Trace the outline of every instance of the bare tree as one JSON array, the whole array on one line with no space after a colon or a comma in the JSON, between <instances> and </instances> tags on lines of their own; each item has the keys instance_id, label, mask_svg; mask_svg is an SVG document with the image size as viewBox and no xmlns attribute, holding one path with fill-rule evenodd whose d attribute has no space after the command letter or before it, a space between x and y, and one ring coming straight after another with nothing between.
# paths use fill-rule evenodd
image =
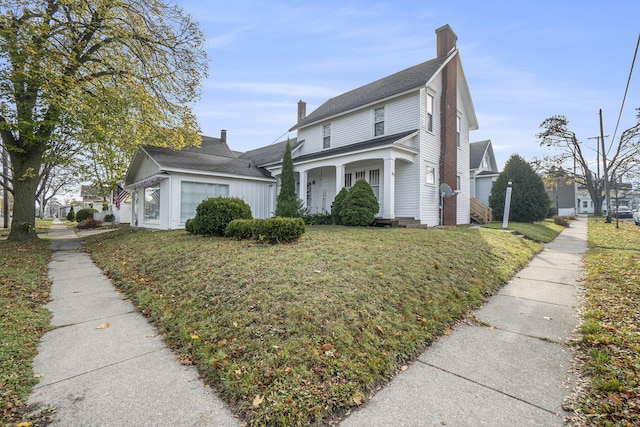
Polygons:
<instances>
[{"instance_id":1,"label":"bare tree","mask_svg":"<svg viewBox=\"0 0 640 427\"><path fill-rule=\"evenodd\" d=\"M616 143L612 142L604 154L596 148L592 148L578 140L575 133L568 128L568 121L564 116L558 115L545 119L539 127L544 130L537 135L540 145L555 150L554 154L545 155L542 159L533 159L539 171L548 172L561 169L565 171L568 179L573 181L582 186L587 190L594 204L594 212L596 216L602 216L602 203L606 196L605 191L607 184L604 174L600 174L593 170L594 158L597 165L601 157L606 159L606 163L603 163L603 171L605 167L610 176L621 177L635 172L640 162L640 114L638 114L636 124L622 133ZM593 157L589 156L593 152Z\"/></svg>"}]
</instances>

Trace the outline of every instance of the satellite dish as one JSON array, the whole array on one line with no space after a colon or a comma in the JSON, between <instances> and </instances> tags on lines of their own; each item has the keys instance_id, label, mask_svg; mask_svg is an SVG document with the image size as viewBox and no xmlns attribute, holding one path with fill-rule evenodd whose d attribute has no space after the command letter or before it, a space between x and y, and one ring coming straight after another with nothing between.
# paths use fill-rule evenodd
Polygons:
<instances>
[{"instance_id":1,"label":"satellite dish","mask_svg":"<svg viewBox=\"0 0 640 427\"><path fill-rule=\"evenodd\" d=\"M449 185L445 183L441 183L439 189L440 189L440 193L442 198L448 198L454 195L455 194L454 192Z\"/></svg>"}]
</instances>

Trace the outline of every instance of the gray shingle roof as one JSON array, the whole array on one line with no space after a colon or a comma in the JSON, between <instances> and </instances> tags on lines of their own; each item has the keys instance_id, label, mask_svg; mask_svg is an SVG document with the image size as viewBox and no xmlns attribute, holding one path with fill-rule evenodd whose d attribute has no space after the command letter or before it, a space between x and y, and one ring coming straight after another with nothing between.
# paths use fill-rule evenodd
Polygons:
<instances>
[{"instance_id":1,"label":"gray shingle roof","mask_svg":"<svg viewBox=\"0 0 640 427\"><path fill-rule=\"evenodd\" d=\"M242 153L239 158L248 160L257 165L265 165L282 161L286 145L286 141L282 141L277 143ZM289 139L292 151L298 146L297 138L291 138Z\"/></svg>"},{"instance_id":2,"label":"gray shingle roof","mask_svg":"<svg viewBox=\"0 0 640 427\"><path fill-rule=\"evenodd\" d=\"M362 106L368 105L398 94L419 88L427 83L449 57L443 57L430 60L365 85L330 99L323 104L290 129L294 130Z\"/></svg>"},{"instance_id":3,"label":"gray shingle roof","mask_svg":"<svg viewBox=\"0 0 640 427\"><path fill-rule=\"evenodd\" d=\"M365 141L336 148L324 150L320 152L311 153L304 155L293 157L294 164L303 161L335 155L358 151L364 149L379 147L391 144L413 133L417 132L417 128L413 130L407 131L400 133L383 137L380 137Z\"/></svg>"},{"instance_id":4,"label":"gray shingle roof","mask_svg":"<svg viewBox=\"0 0 640 427\"><path fill-rule=\"evenodd\" d=\"M160 169L167 170L187 170L236 175L254 178L272 178L269 172L264 169L257 167L253 161L234 157L231 151L227 149L230 156L226 156L221 154L208 154L202 151L208 151L207 147L203 150L199 150L195 147L191 147L180 150L175 150L167 148L150 146L144 146L143 149L150 156L160 165ZM225 152L224 147L221 147L219 143L215 143L215 148L212 152Z\"/></svg>"},{"instance_id":5,"label":"gray shingle roof","mask_svg":"<svg viewBox=\"0 0 640 427\"><path fill-rule=\"evenodd\" d=\"M470 169L476 169L480 168L483 157L487 150L488 145L490 144L490 140L486 140L477 142L470 143Z\"/></svg>"}]
</instances>

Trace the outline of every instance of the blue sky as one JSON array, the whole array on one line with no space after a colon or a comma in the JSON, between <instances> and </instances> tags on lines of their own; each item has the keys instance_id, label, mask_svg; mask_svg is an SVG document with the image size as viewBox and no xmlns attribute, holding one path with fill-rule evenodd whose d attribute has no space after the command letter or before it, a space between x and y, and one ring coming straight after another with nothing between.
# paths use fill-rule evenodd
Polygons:
<instances>
[{"instance_id":1,"label":"blue sky","mask_svg":"<svg viewBox=\"0 0 640 427\"><path fill-rule=\"evenodd\" d=\"M603 109L604 133L613 137L639 33L640 2L636 0L582 1L455 1L433 2L401 0L285 1L236 0L232 1L176 0L201 26L207 37L207 51L210 61L209 78L203 82L202 98L194 107L204 135L219 136L220 128L228 131L228 143L233 150L246 151L286 138L288 129L295 124L298 100L306 101L308 114L329 98L435 57L435 29L448 23L458 36L458 46L480 127L469 136L473 142L491 138L499 167L515 152L527 160L544 155L535 136L543 119L558 114L567 116L570 127L584 144L596 144L590 138L599 135L598 109ZM640 64L636 64L617 134L636 123L636 108L640 107Z\"/></svg>"}]
</instances>

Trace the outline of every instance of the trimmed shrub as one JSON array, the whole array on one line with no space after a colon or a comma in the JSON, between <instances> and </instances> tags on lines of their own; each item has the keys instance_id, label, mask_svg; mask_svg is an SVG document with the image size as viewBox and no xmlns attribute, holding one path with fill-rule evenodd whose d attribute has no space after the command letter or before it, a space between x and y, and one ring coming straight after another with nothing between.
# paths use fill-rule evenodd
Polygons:
<instances>
[{"instance_id":1,"label":"trimmed shrub","mask_svg":"<svg viewBox=\"0 0 640 427\"><path fill-rule=\"evenodd\" d=\"M343 225L351 226L368 226L372 224L379 209L378 201L373 192L370 185L364 180L360 179L354 185L348 192L343 202L342 208L339 214Z\"/></svg>"},{"instance_id":2,"label":"trimmed shrub","mask_svg":"<svg viewBox=\"0 0 640 427\"><path fill-rule=\"evenodd\" d=\"M343 207L344 201L349 191L346 188L342 188L338 194L335 197L331 207L331 215L333 224L338 225L342 224L341 213Z\"/></svg>"},{"instance_id":3,"label":"trimmed shrub","mask_svg":"<svg viewBox=\"0 0 640 427\"><path fill-rule=\"evenodd\" d=\"M290 242L299 238L305 233L305 228L304 221L300 218L275 217L271 218L254 220L253 229L253 235L255 239L261 242L266 242L272 244Z\"/></svg>"},{"instance_id":4,"label":"trimmed shrub","mask_svg":"<svg viewBox=\"0 0 640 427\"><path fill-rule=\"evenodd\" d=\"M214 197L203 200L196 208L196 216L185 223L185 227L188 232L198 235L217 236L223 236L226 228L229 223L236 219L252 219L252 213L249 205L239 198Z\"/></svg>"},{"instance_id":5,"label":"trimmed shrub","mask_svg":"<svg viewBox=\"0 0 640 427\"><path fill-rule=\"evenodd\" d=\"M115 215L113 214L107 214L106 216L105 214L104 221L107 222L114 222L115 220Z\"/></svg>"},{"instance_id":6,"label":"trimmed shrub","mask_svg":"<svg viewBox=\"0 0 640 427\"><path fill-rule=\"evenodd\" d=\"M75 214L74 209L72 206L66 217L67 220L72 222L75 221Z\"/></svg>"},{"instance_id":7,"label":"trimmed shrub","mask_svg":"<svg viewBox=\"0 0 640 427\"><path fill-rule=\"evenodd\" d=\"M76 214L76 221L79 222L79 223L88 219L93 219L94 213L97 213L98 211L94 209L90 208L83 208L85 209L80 209Z\"/></svg>"},{"instance_id":8,"label":"trimmed shrub","mask_svg":"<svg viewBox=\"0 0 640 427\"><path fill-rule=\"evenodd\" d=\"M230 222L225 229L224 236L230 238L235 238L239 240L253 238L253 232L254 220L250 219L237 219Z\"/></svg>"},{"instance_id":9,"label":"trimmed shrub","mask_svg":"<svg viewBox=\"0 0 640 427\"><path fill-rule=\"evenodd\" d=\"M333 223L332 219L332 215L329 213L316 213L314 214L305 215L303 219L306 225L330 225Z\"/></svg>"},{"instance_id":10,"label":"trimmed shrub","mask_svg":"<svg viewBox=\"0 0 640 427\"><path fill-rule=\"evenodd\" d=\"M77 228L82 229L91 229L100 228L102 224L101 222L92 218L88 218L79 222L77 225ZM77 213L80 214L81 210Z\"/></svg>"}]
</instances>

